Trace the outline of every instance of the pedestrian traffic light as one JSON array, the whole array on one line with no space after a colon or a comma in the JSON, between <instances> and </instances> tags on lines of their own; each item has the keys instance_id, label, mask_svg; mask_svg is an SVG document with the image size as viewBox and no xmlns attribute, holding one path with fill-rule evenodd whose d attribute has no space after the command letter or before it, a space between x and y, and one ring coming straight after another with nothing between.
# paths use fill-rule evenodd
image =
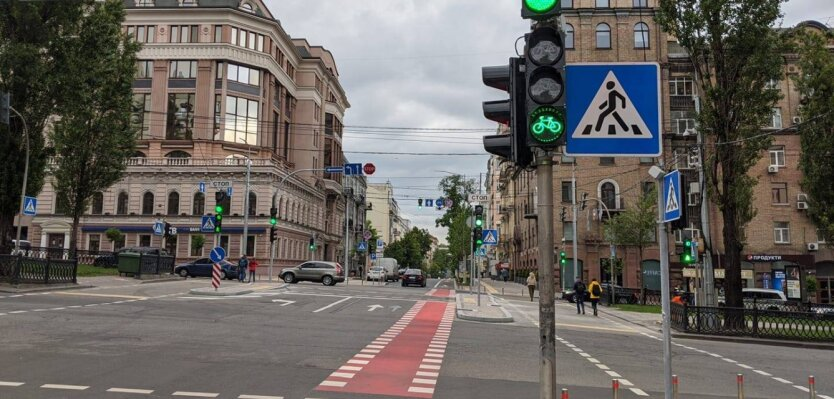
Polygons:
<instances>
[{"instance_id":1,"label":"pedestrian traffic light","mask_svg":"<svg viewBox=\"0 0 834 399\"><path fill-rule=\"evenodd\" d=\"M227 196L225 192L221 191L217 191L215 194L216 205L215 206L215 233L218 234L222 232L222 227L223 215L225 211L225 203Z\"/></svg>"},{"instance_id":2,"label":"pedestrian traffic light","mask_svg":"<svg viewBox=\"0 0 834 399\"><path fill-rule=\"evenodd\" d=\"M275 226L277 223L277 209L276 207L272 207L271 209L270 207L270 225Z\"/></svg>"},{"instance_id":3,"label":"pedestrian traffic light","mask_svg":"<svg viewBox=\"0 0 834 399\"><path fill-rule=\"evenodd\" d=\"M418 204L418 209L422 209L423 204L423 200L421 199L419 199L417 200Z\"/></svg>"},{"instance_id":4,"label":"pedestrian traffic light","mask_svg":"<svg viewBox=\"0 0 834 399\"><path fill-rule=\"evenodd\" d=\"M484 147L487 152L508 159L521 168L525 168L533 163L534 156L528 147L526 138L527 122L525 114L525 95L526 89L523 68L525 62L523 58L509 58L509 65L482 67L482 79L486 85L509 93L509 100L489 101L483 103L483 113L486 118L508 126L509 134L492 135L483 137Z\"/></svg>"},{"instance_id":5,"label":"pedestrian traffic light","mask_svg":"<svg viewBox=\"0 0 834 399\"><path fill-rule=\"evenodd\" d=\"M277 239L277 229L274 225L270 227L270 242L275 242Z\"/></svg>"},{"instance_id":6,"label":"pedestrian traffic light","mask_svg":"<svg viewBox=\"0 0 834 399\"><path fill-rule=\"evenodd\" d=\"M311 251L315 251L316 247L315 239L311 237L309 241L309 250Z\"/></svg>"},{"instance_id":7,"label":"pedestrian traffic light","mask_svg":"<svg viewBox=\"0 0 834 399\"><path fill-rule=\"evenodd\" d=\"M680 263L688 265L695 263L693 259L692 250L693 252L693 243L691 239L685 239L683 245L683 250L680 255Z\"/></svg>"},{"instance_id":8,"label":"pedestrian traffic light","mask_svg":"<svg viewBox=\"0 0 834 399\"><path fill-rule=\"evenodd\" d=\"M10 93L6 92L0 92L0 124L4 124L9 125L11 103L10 102Z\"/></svg>"},{"instance_id":9,"label":"pedestrian traffic light","mask_svg":"<svg viewBox=\"0 0 834 399\"><path fill-rule=\"evenodd\" d=\"M484 207L481 205L476 205L474 208L474 224L476 228L482 228L484 223Z\"/></svg>"},{"instance_id":10,"label":"pedestrian traffic light","mask_svg":"<svg viewBox=\"0 0 834 399\"><path fill-rule=\"evenodd\" d=\"M566 125L565 98L565 61L564 34L557 24L546 23L538 26L527 36L525 77L527 90L526 94L526 111L528 127L527 132L527 146L532 147L539 147L547 149L552 149L564 144Z\"/></svg>"},{"instance_id":11,"label":"pedestrian traffic light","mask_svg":"<svg viewBox=\"0 0 834 399\"><path fill-rule=\"evenodd\" d=\"M560 214L560 219L563 224L566 220L566 207L562 207Z\"/></svg>"},{"instance_id":12,"label":"pedestrian traffic light","mask_svg":"<svg viewBox=\"0 0 834 399\"><path fill-rule=\"evenodd\" d=\"M563 266L567 264L567 258L566 253L563 249L559 254L560 261L560 265L564 265Z\"/></svg>"},{"instance_id":13,"label":"pedestrian traffic light","mask_svg":"<svg viewBox=\"0 0 834 399\"><path fill-rule=\"evenodd\" d=\"M527 19L541 20L555 17L561 14L561 0L522 0L522 8L521 12L522 18Z\"/></svg>"}]
</instances>

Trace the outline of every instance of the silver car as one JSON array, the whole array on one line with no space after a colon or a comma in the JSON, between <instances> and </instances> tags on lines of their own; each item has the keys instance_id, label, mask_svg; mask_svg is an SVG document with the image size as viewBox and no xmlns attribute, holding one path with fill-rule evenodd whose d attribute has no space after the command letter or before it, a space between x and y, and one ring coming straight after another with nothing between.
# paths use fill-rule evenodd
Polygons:
<instances>
[{"instance_id":1,"label":"silver car","mask_svg":"<svg viewBox=\"0 0 834 399\"><path fill-rule=\"evenodd\" d=\"M326 286L330 286L334 285L338 282L345 282L344 268L338 262L316 261L309 261L295 267L282 270L279 276L285 283L294 284L300 281L309 281L320 282Z\"/></svg>"}]
</instances>

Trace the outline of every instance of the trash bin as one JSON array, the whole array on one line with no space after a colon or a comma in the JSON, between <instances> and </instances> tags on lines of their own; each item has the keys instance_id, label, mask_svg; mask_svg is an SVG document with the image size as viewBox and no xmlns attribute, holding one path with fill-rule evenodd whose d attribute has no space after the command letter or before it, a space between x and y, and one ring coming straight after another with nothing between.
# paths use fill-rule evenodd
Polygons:
<instances>
[{"instance_id":1,"label":"trash bin","mask_svg":"<svg viewBox=\"0 0 834 399\"><path fill-rule=\"evenodd\" d=\"M136 276L140 274L140 259L141 255L138 253L126 252L122 252L117 255L118 270L120 275L124 274L127 275Z\"/></svg>"}]
</instances>

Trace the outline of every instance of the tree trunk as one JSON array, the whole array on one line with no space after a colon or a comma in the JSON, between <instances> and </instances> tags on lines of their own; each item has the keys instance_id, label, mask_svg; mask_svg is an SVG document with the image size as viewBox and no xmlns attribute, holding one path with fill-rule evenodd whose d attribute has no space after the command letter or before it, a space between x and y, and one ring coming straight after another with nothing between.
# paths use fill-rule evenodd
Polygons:
<instances>
[{"instance_id":1,"label":"tree trunk","mask_svg":"<svg viewBox=\"0 0 834 399\"><path fill-rule=\"evenodd\" d=\"M73 217L73 219L70 233L69 254L69 258L72 259L76 258L77 248L78 233L78 229L80 221L80 216L77 212Z\"/></svg>"},{"instance_id":2,"label":"tree trunk","mask_svg":"<svg viewBox=\"0 0 834 399\"><path fill-rule=\"evenodd\" d=\"M646 304L646 290L644 278L643 263L643 246L638 247L638 283L640 284L641 292L641 304L644 305Z\"/></svg>"},{"instance_id":3,"label":"tree trunk","mask_svg":"<svg viewBox=\"0 0 834 399\"><path fill-rule=\"evenodd\" d=\"M741 282L741 253L743 246L739 238L738 229L736 218L736 209L728 200L722 210L724 221L723 235L725 250L725 277L724 281L725 289L725 304L726 308L725 323L725 328L736 330L740 329L744 327L743 300Z\"/></svg>"},{"instance_id":4,"label":"tree trunk","mask_svg":"<svg viewBox=\"0 0 834 399\"><path fill-rule=\"evenodd\" d=\"M0 245L6 245L10 247L14 247L11 240L16 238L16 232L14 229L13 217L4 217L0 218Z\"/></svg>"}]
</instances>

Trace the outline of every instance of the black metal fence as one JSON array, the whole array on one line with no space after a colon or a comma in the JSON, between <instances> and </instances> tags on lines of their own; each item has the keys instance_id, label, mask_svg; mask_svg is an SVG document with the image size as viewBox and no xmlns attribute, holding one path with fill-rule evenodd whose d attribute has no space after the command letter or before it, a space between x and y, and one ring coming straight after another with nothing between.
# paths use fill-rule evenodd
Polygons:
<instances>
[{"instance_id":1,"label":"black metal fence","mask_svg":"<svg viewBox=\"0 0 834 399\"><path fill-rule=\"evenodd\" d=\"M13 250L3 253L21 254L26 257L30 258L60 260L71 260L70 249L58 248L36 247L21 249L16 252ZM115 259L114 253L109 251L98 251L76 250L75 258L79 264L99 265L98 259Z\"/></svg>"},{"instance_id":2,"label":"black metal fence","mask_svg":"<svg viewBox=\"0 0 834 399\"><path fill-rule=\"evenodd\" d=\"M834 312L805 312L774 310L769 309L767 304L757 303L750 308L704 307L673 303L671 309L671 327L683 332L697 334L729 336L748 336L762 338L834 342Z\"/></svg>"},{"instance_id":3,"label":"black metal fence","mask_svg":"<svg viewBox=\"0 0 834 399\"><path fill-rule=\"evenodd\" d=\"M141 254L139 260L139 275L135 277L141 277L142 274L173 274L175 265L175 257L171 256L164 256L156 254Z\"/></svg>"},{"instance_id":4,"label":"black metal fence","mask_svg":"<svg viewBox=\"0 0 834 399\"><path fill-rule=\"evenodd\" d=\"M16 285L27 283L44 284L73 283L77 282L77 260L52 259L48 258L29 258L19 254L17 255L0 255L0 282L4 282Z\"/></svg>"}]
</instances>

